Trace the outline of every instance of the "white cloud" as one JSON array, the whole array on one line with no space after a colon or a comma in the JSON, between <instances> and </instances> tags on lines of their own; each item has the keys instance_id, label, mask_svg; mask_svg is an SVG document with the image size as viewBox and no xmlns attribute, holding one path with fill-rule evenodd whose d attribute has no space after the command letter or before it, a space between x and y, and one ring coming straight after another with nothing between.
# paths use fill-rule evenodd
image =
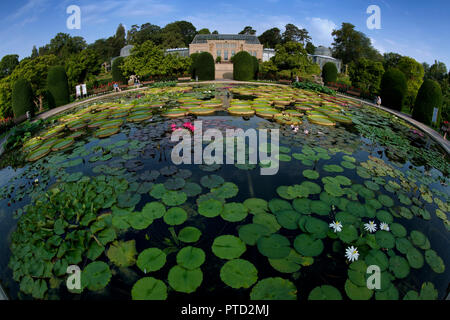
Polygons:
<instances>
[{"instance_id":1,"label":"white cloud","mask_svg":"<svg viewBox=\"0 0 450 320\"><path fill-rule=\"evenodd\" d=\"M387 51L383 45L378 41L373 38L370 38L372 46L376 49L382 54L386 53Z\"/></svg>"},{"instance_id":2,"label":"white cloud","mask_svg":"<svg viewBox=\"0 0 450 320\"><path fill-rule=\"evenodd\" d=\"M313 43L317 46L319 45L330 46L333 41L332 33L333 29L337 29L337 25L332 21L327 19L323 19L318 17L311 18L306 18L309 23L307 28L312 38Z\"/></svg>"}]
</instances>

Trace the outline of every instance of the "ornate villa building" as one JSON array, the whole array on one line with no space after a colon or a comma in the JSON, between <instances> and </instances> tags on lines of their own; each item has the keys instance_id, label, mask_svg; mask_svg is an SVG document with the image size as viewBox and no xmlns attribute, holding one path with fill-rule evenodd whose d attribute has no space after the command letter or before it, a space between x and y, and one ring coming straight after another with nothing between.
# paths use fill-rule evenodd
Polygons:
<instances>
[{"instance_id":1,"label":"ornate villa building","mask_svg":"<svg viewBox=\"0 0 450 320\"><path fill-rule=\"evenodd\" d=\"M220 55L222 62L230 61L231 57L240 51L246 51L251 55L261 60L263 59L263 46L258 40L257 36L251 35L210 34L203 34L201 35L196 35L189 47L189 55L195 53L203 52L205 51L210 53L215 59Z\"/></svg>"}]
</instances>

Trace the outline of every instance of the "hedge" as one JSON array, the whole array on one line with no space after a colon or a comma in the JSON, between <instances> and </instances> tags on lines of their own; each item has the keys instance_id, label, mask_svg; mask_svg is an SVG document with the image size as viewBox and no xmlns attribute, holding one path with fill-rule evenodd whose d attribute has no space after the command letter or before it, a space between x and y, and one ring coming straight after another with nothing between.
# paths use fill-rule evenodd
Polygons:
<instances>
[{"instance_id":1,"label":"hedge","mask_svg":"<svg viewBox=\"0 0 450 320\"><path fill-rule=\"evenodd\" d=\"M327 62L323 67L322 72L322 77L324 84L326 84L332 82L336 82L337 80L338 72L337 68L335 64L331 62Z\"/></svg>"},{"instance_id":2,"label":"hedge","mask_svg":"<svg viewBox=\"0 0 450 320\"><path fill-rule=\"evenodd\" d=\"M63 66L54 66L49 69L47 77L47 92L48 102L49 108L52 108L67 104L70 102L70 96L67 75Z\"/></svg>"},{"instance_id":3,"label":"hedge","mask_svg":"<svg viewBox=\"0 0 450 320\"><path fill-rule=\"evenodd\" d=\"M252 56L253 64L254 75L253 79L257 80L259 71L259 63L258 59L254 56Z\"/></svg>"},{"instance_id":4,"label":"hedge","mask_svg":"<svg viewBox=\"0 0 450 320\"><path fill-rule=\"evenodd\" d=\"M30 84L27 80L23 79L19 79L13 84L12 97L12 108L15 118L25 115L27 111L33 112L33 92Z\"/></svg>"},{"instance_id":5,"label":"hedge","mask_svg":"<svg viewBox=\"0 0 450 320\"><path fill-rule=\"evenodd\" d=\"M119 82L123 84L127 84L127 80L125 76L123 74L123 70L122 72L121 67L123 64L125 59L123 58L125 57L117 57L113 62L111 70L112 76L112 81L115 82Z\"/></svg>"},{"instance_id":6,"label":"hedge","mask_svg":"<svg viewBox=\"0 0 450 320\"><path fill-rule=\"evenodd\" d=\"M233 58L233 76L234 80L245 81L254 79L254 70L255 72L254 63L252 56L248 52L244 51L239 51Z\"/></svg>"},{"instance_id":7,"label":"hedge","mask_svg":"<svg viewBox=\"0 0 450 320\"><path fill-rule=\"evenodd\" d=\"M401 111L404 100L406 96L407 90L407 83L405 75L399 70L394 68L392 68L385 72L382 78L380 88L382 104L387 107L396 110Z\"/></svg>"},{"instance_id":8,"label":"hedge","mask_svg":"<svg viewBox=\"0 0 450 320\"><path fill-rule=\"evenodd\" d=\"M440 125L441 118L442 104L443 99L442 92L440 84L433 80L429 79L424 81L419 90L416 98L415 103L412 114L413 119L421 122L427 125L432 125L432 119L434 108L438 108L438 115L437 117L436 126Z\"/></svg>"},{"instance_id":9,"label":"hedge","mask_svg":"<svg viewBox=\"0 0 450 320\"><path fill-rule=\"evenodd\" d=\"M192 61L189 71L189 72L191 75L192 79L194 79L196 78L195 67L197 59L200 54L201 53L194 53L190 55L190 57Z\"/></svg>"},{"instance_id":10,"label":"hedge","mask_svg":"<svg viewBox=\"0 0 450 320\"><path fill-rule=\"evenodd\" d=\"M195 58L193 71L193 75L198 76L198 80L214 80L215 78L215 64L213 56L208 52L202 52L197 56Z\"/></svg>"}]
</instances>

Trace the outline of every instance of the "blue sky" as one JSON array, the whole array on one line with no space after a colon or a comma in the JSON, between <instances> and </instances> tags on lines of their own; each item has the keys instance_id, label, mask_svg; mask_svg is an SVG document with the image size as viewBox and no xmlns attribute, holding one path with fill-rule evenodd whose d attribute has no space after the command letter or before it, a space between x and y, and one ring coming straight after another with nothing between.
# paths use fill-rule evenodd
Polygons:
<instances>
[{"instance_id":1,"label":"blue sky","mask_svg":"<svg viewBox=\"0 0 450 320\"><path fill-rule=\"evenodd\" d=\"M434 0L421 1L411 0L342 0L338 1L324 0L260 0L222 1L178 0L99 0L95 1L81 0L15 0L17 1L0 1L0 56L17 52L21 58L31 55L32 45L41 46L47 43L56 33L61 32L82 36L90 43L99 38L107 37L113 34L119 23L123 23L127 29L132 25L148 22L162 26L176 20L186 20L191 22L199 29L206 27L212 31L216 29L221 33L237 33L247 25L253 26L258 35L270 28L277 27L281 29L288 23L293 23L300 27L305 27L310 33L315 45L332 45L331 31L335 28L339 28L342 22L350 22L372 39L374 46L381 52L395 52L413 57L420 62L432 63L436 60L441 60L450 68L450 42L447 37L450 30L450 20L447 15L450 10L450 1ZM81 30L67 30L66 25L67 15L66 8L70 5L77 5L81 7ZM366 26L366 21L369 16L366 12L368 5L378 5L381 9L381 30L369 30Z\"/></svg>"}]
</instances>

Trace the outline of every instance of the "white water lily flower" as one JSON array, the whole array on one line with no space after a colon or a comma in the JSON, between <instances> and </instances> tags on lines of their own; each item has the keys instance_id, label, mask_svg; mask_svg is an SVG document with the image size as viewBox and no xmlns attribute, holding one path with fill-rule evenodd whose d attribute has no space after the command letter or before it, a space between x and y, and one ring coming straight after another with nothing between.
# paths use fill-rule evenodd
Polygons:
<instances>
[{"instance_id":1,"label":"white water lily flower","mask_svg":"<svg viewBox=\"0 0 450 320\"><path fill-rule=\"evenodd\" d=\"M367 231L371 232L372 233L376 231L377 229L377 225L373 222L375 221L369 221L369 223L365 223L364 225L364 229Z\"/></svg>"},{"instance_id":2,"label":"white water lily flower","mask_svg":"<svg viewBox=\"0 0 450 320\"><path fill-rule=\"evenodd\" d=\"M380 230L389 231L390 231L389 225L386 223L382 222L381 224L380 222Z\"/></svg>"},{"instance_id":3,"label":"white water lily flower","mask_svg":"<svg viewBox=\"0 0 450 320\"><path fill-rule=\"evenodd\" d=\"M335 233L343 231L342 230L343 225L339 221L335 221L329 224L330 228L332 228Z\"/></svg>"},{"instance_id":4,"label":"white water lily flower","mask_svg":"<svg viewBox=\"0 0 450 320\"><path fill-rule=\"evenodd\" d=\"M347 259L351 262L358 260L359 256L359 255L358 251L356 247L351 246L346 249L346 253L345 254Z\"/></svg>"}]
</instances>

